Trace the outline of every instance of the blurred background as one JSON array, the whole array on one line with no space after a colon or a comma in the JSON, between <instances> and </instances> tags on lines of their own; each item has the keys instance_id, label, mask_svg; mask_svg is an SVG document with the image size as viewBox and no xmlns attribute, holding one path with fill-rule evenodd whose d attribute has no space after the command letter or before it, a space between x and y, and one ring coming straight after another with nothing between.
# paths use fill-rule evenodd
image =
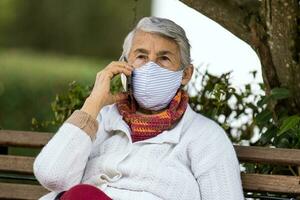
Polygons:
<instances>
[{"instance_id":1,"label":"blurred background","mask_svg":"<svg viewBox=\"0 0 300 200\"><path fill-rule=\"evenodd\" d=\"M30 130L32 117L42 120L50 118L52 114L50 104L54 99L56 94L66 90L68 83L74 80L83 84L93 84L96 73L110 62L119 58L122 48L123 39L132 28L137 18L150 15L151 9L151 0L130 1L116 0L89 0L85 1L77 0L67 0L63 1L57 0L0 0L0 129Z\"/></svg>"},{"instance_id":2,"label":"blurred background","mask_svg":"<svg viewBox=\"0 0 300 200\"><path fill-rule=\"evenodd\" d=\"M257 56L250 47L214 22L176 0L129 0L125 1L119 0L88 0L84 1L76 0L0 0L0 129L31 130L33 117L41 121L52 118L51 104L55 99L56 94L66 92L69 82L76 81L84 86L93 84L96 73L113 60L118 60L122 50L123 39L141 17L151 15L168 18L176 22L185 29L192 46L192 57L194 66L201 71L207 70L216 75L220 75L226 72L233 71L230 78L233 84L237 87L242 84L252 82L250 81L261 82L260 64ZM254 78L248 73L254 70L258 71L258 75ZM253 92L261 92L259 88Z\"/></svg>"},{"instance_id":3,"label":"blurred background","mask_svg":"<svg viewBox=\"0 0 300 200\"><path fill-rule=\"evenodd\" d=\"M191 51L192 63L195 68L192 80L186 89L189 93L189 103L192 109L216 121L226 132L233 143L241 145L264 146L287 148L300 148L300 118L299 113L286 113L285 103L281 105L284 112L274 108L274 101L289 101L292 96L287 88L274 88L266 95L262 77L260 60L251 47L215 22L177 0L40 0L0 0L0 129L48 132L55 133L60 125L67 119L74 110L80 109L89 92L95 80L96 74L112 61L119 59L122 51L123 40L141 18L145 16L156 16L170 19L184 28L191 45ZM298 168L245 163L241 165L241 170L253 173L261 173L295 175L296 170L300 173ZM0 154L35 156L40 150L20 147L0 147ZM111 91L116 91L120 86L119 82L113 80ZM0 178L7 177L0 174Z\"/></svg>"}]
</instances>

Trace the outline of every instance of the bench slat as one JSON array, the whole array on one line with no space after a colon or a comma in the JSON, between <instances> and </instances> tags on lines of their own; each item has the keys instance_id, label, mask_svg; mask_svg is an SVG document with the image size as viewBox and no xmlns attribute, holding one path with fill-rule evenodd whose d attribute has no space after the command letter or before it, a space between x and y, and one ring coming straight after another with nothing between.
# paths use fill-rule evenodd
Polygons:
<instances>
[{"instance_id":1,"label":"bench slat","mask_svg":"<svg viewBox=\"0 0 300 200\"><path fill-rule=\"evenodd\" d=\"M0 131L0 146L12 146L23 147L40 148L44 146L50 139L53 135L52 133L41 132L21 131L1 130Z\"/></svg>"},{"instance_id":2,"label":"bench slat","mask_svg":"<svg viewBox=\"0 0 300 200\"><path fill-rule=\"evenodd\" d=\"M38 199L45 194L49 192L49 191L45 189L41 186L37 185L19 184L7 183L0 183L0 199L16 199L20 200L23 199L30 200L34 200Z\"/></svg>"},{"instance_id":3,"label":"bench slat","mask_svg":"<svg viewBox=\"0 0 300 200\"><path fill-rule=\"evenodd\" d=\"M250 191L261 191L280 192L284 192L300 194L300 176L291 176L273 175L251 174L246 174L242 173L243 189ZM33 174L33 167L32 169L34 159L33 157L13 156L6 156L0 155L0 170L7 171L22 172L29 173Z\"/></svg>"},{"instance_id":4,"label":"bench slat","mask_svg":"<svg viewBox=\"0 0 300 200\"><path fill-rule=\"evenodd\" d=\"M33 165L34 159L33 157L19 156L4 155L0 155L0 170L3 171L17 172L26 173L33 173Z\"/></svg>"},{"instance_id":5,"label":"bench slat","mask_svg":"<svg viewBox=\"0 0 300 200\"><path fill-rule=\"evenodd\" d=\"M299 186L300 177L291 176L273 175L249 174L242 174L243 185L244 191L254 191L261 192L268 191L270 192L281 193L300 194L300 184ZM4 183L0 183L0 198L4 198L11 199L9 198L20 199L26 197L29 199L36 199L46 193L49 192L41 186L34 185L18 184ZM28 190L28 195L26 194Z\"/></svg>"},{"instance_id":6,"label":"bench slat","mask_svg":"<svg viewBox=\"0 0 300 200\"><path fill-rule=\"evenodd\" d=\"M265 192L265 191L277 193L285 193L296 194L300 194L300 177L298 176L294 176L274 175L252 174L248 174L242 173L242 182L244 191L250 191Z\"/></svg>"},{"instance_id":7,"label":"bench slat","mask_svg":"<svg viewBox=\"0 0 300 200\"><path fill-rule=\"evenodd\" d=\"M235 145L234 147L240 162L262 163L276 164L283 165L291 165L300 166L300 151L299 149L295 149L273 148L262 147L246 146L239 146Z\"/></svg>"},{"instance_id":8,"label":"bench slat","mask_svg":"<svg viewBox=\"0 0 300 200\"><path fill-rule=\"evenodd\" d=\"M242 162L247 162L264 163L286 165L296 165L300 166L300 150L298 149L269 148L264 147L244 146L239 146L235 145L234 147L237 153L238 158ZM28 147L41 148L50 140L53 135L53 133L40 132L20 131L4 130L0 130L0 146L17 146Z\"/></svg>"}]
</instances>

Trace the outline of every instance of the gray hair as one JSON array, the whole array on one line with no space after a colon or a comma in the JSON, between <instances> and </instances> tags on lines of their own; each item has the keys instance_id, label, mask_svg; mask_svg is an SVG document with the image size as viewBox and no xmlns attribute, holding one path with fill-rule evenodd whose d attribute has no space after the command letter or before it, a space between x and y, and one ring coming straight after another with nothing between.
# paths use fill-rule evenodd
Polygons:
<instances>
[{"instance_id":1,"label":"gray hair","mask_svg":"<svg viewBox=\"0 0 300 200\"><path fill-rule=\"evenodd\" d=\"M182 69L187 66L191 63L190 52L190 45L185 33L184 29L172 21L168 19L155 17L145 17L140 20L136 26L126 37L123 44L123 51L120 60L124 59L125 56L127 59L132 45L133 38L137 30L141 30L145 32L153 33L161 35L170 38L174 40L178 46L180 51L181 69Z\"/></svg>"}]
</instances>

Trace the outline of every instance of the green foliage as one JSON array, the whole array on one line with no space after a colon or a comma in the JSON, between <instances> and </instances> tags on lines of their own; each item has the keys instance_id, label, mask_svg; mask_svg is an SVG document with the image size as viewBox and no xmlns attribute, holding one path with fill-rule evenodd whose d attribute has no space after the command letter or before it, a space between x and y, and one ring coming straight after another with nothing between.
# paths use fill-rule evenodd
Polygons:
<instances>
[{"instance_id":1,"label":"green foliage","mask_svg":"<svg viewBox=\"0 0 300 200\"><path fill-rule=\"evenodd\" d=\"M74 110L79 109L83 106L84 101L89 95L91 90L91 86L84 86L80 85L74 81L69 84L69 88L67 93L64 93L59 95L57 94L54 101L51 103L51 107L54 115L54 119L40 122L35 118L32 118L32 128L35 130L43 130L44 128L48 128L49 126L53 126L56 128L62 124L72 113Z\"/></svg>"},{"instance_id":2,"label":"green foliage","mask_svg":"<svg viewBox=\"0 0 300 200\"><path fill-rule=\"evenodd\" d=\"M54 115L53 119L42 121L37 120L36 118L32 118L32 130L38 130L43 131L48 130L51 126L51 129L57 129L74 111L81 108L86 98L90 95L93 85L89 86L84 86L74 81L69 84L69 88L67 92L61 94L57 94L54 101L51 104L51 108ZM120 75L117 75L112 79L110 91L113 93L119 92L123 89L120 87L122 87Z\"/></svg>"},{"instance_id":3,"label":"green foliage","mask_svg":"<svg viewBox=\"0 0 300 200\"><path fill-rule=\"evenodd\" d=\"M238 89L232 86L230 82L230 77L231 73L225 73L218 77L206 72L202 75L196 68L196 74L195 79L188 89L194 91L196 94L190 97L190 106L196 111L216 121L227 131L228 135L234 143L238 143L244 140L249 140L253 137L255 125L254 121L252 120L257 113L259 113L259 109L256 104L261 97L260 93L256 94L255 88L262 88L262 84L246 84L245 86ZM256 71L251 73L255 75Z\"/></svg>"},{"instance_id":4,"label":"green foliage","mask_svg":"<svg viewBox=\"0 0 300 200\"><path fill-rule=\"evenodd\" d=\"M234 143L241 143L245 140L250 140L250 145L269 146L285 148L300 148L300 115L289 116L283 106L275 112L274 107L278 101L286 100L292 97L292 95L287 88L274 88L270 91L270 95L266 95L262 92L258 93L254 91L256 87L263 91L264 89L262 84L249 83L240 88L239 90L234 88L230 83L230 73L225 73L218 77L212 75L207 72L203 75L197 71L195 81L191 84L192 89L197 90L196 95L190 97L190 104L195 111L205 115L219 123L227 132ZM260 136L259 140L255 141L252 140L256 131ZM200 89L196 89L199 82L199 78L201 81L201 85ZM234 122L236 122L239 121L238 127ZM256 74L252 72L254 79Z\"/></svg>"},{"instance_id":5,"label":"green foliage","mask_svg":"<svg viewBox=\"0 0 300 200\"><path fill-rule=\"evenodd\" d=\"M292 132L300 134L299 123L300 125L300 116L296 115L292 115L294 116L286 117L288 118L284 119L280 127L280 129L278 135L278 136L282 136L280 135L287 133L289 131L294 131Z\"/></svg>"},{"instance_id":6,"label":"green foliage","mask_svg":"<svg viewBox=\"0 0 300 200\"><path fill-rule=\"evenodd\" d=\"M292 94L285 88L275 88L271 90L271 91L269 96L264 96L257 104L262 107L262 111L254 118L258 127L262 130L262 134L260 139L256 145L268 145L276 147L287 148L300 148L300 115L296 115L290 116L287 112L284 107L280 107L275 112L274 108L278 101L286 100L292 97Z\"/></svg>"}]
</instances>

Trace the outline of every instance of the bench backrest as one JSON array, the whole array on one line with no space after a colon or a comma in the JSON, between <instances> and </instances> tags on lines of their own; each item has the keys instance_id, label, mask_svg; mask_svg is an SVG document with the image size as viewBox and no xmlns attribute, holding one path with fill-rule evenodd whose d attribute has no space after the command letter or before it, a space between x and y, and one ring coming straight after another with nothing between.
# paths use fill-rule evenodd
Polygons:
<instances>
[{"instance_id":1,"label":"bench backrest","mask_svg":"<svg viewBox=\"0 0 300 200\"><path fill-rule=\"evenodd\" d=\"M30 156L10 155L0 154L0 199L37 199L49 191L38 185L33 175L33 166L34 156ZM240 163L264 163L277 165L296 166L300 166L300 150L294 149L284 149L260 147L238 146L234 146ZM296 194L300 194L300 177L298 176L275 175L242 173L242 182L244 191L259 192L285 193ZM22 147L38 149L42 148L50 139L53 135L52 133L36 132L0 130L0 148Z\"/></svg>"}]
</instances>

